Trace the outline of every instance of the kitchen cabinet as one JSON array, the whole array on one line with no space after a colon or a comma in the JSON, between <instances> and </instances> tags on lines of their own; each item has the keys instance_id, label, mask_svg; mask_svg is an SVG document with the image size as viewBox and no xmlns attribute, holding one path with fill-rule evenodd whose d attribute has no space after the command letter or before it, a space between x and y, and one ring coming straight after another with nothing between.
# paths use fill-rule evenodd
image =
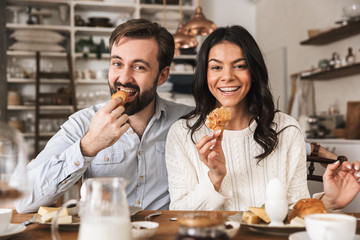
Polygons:
<instances>
[{"instance_id":1,"label":"kitchen cabinet","mask_svg":"<svg viewBox=\"0 0 360 240\"><path fill-rule=\"evenodd\" d=\"M99 54L84 51L84 49L78 49L78 44L81 39L86 40L91 39L96 45L108 48L107 44L111 33L117 25L129 19L138 18L146 18L166 25L170 33L175 33L178 23L178 18L174 18L179 12L179 5L166 5L167 20L164 20L164 6L160 4L151 4L144 0L91 0L87 1L81 0L6 0L6 29L9 48L14 42L10 35L18 30L45 30L60 33L65 39L61 44L71 55L71 63L74 70L76 94L79 109L110 99L107 79L107 74L110 56L105 50ZM17 117L25 122L33 116L35 107L33 104L35 91L35 52L31 50L12 50L8 49L6 53L8 60L8 65L6 81L9 90L14 89L22 96L22 104L14 106L8 105L7 109L9 118ZM60 63L66 59L66 53L62 51L45 51L41 56L46 61L45 68L62 70L66 67ZM196 7L194 0L183 1L183 21L190 19ZM44 79L41 84L50 89L59 87L64 83L65 79ZM109 18L108 25L95 25L87 21L93 18ZM193 75L193 69L175 69L170 74ZM50 136L59 129L59 124L51 124L56 126L49 131L43 131L42 136ZM32 141L34 136L33 131L25 131L24 136ZM194 55L176 56L176 59L195 59ZM79 21L75 21L75 16L80 16L83 20L83 25L79 27ZM46 106L46 110L51 111L62 106ZM30 5L33 15L28 14ZM34 24L27 24L30 20Z\"/></svg>"}]
</instances>

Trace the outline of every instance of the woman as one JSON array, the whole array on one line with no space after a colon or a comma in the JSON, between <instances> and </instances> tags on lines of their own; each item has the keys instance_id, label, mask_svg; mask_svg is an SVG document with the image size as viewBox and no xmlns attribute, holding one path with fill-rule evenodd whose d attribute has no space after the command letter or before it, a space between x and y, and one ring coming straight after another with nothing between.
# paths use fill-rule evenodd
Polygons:
<instances>
[{"instance_id":1,"label":"woman","mask_svg":"<svg viewBox=\"0 0 360 240\"><path fill-rule=\"evenodd\" d=\"M246 29L239 26L233 26L218 29L208 36L202 45L197 58L197 67L192 87L196 105L195 109L174 124L168 134L166 146L166 161L168 173L170 196L171 200L170 209L193 210L245 210L251 206L261 206L265 201L266 184L273 178L279 178L285 183L288 203L292 204L302 198L308 198L306 161L305 144L299 125L296 120L289 116L276 110L269 87L267 69L260 50L255 41ZM232 113L232 117L224 131L213 131L206 127L205 122L208 114L216 108L222 106L230 108ZM339 206L329 204L326 206L335 208ZM335 163L333 171L339 164Z\"/></svg>"}]
</instances>

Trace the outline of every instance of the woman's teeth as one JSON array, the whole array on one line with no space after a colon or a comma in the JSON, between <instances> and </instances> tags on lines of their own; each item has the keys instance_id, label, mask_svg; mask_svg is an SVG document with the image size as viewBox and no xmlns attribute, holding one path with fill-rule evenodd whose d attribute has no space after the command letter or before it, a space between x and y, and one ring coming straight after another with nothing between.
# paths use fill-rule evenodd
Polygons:
<instances>
[{"instance_id":1,"label":"woman's teeth","mask_svg":"<svg viewBox=\"0 0 360 240\"><path fill-rule=\"evenodd\" d=\"M241 87L228 87L224 88L218 88L223 92L233 92L239 89Z\"/></svg>"}]
</instances>

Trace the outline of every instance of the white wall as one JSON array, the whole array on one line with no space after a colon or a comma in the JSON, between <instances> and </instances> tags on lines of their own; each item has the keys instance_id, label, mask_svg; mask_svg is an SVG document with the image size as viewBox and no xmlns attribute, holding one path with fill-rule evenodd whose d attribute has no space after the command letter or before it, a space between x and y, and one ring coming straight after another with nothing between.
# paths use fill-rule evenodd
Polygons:
<instances>
[{"instance_id":1,"label":"white wall","mask_svg":"<svg viewBox=\"0 0 360 240\"><path fill-rule=\"evenodd\" d=\"M300 1L294 0L260 0L256 6L256 38L264 53L269 52L285 47L287 51L287 60L288 82L290 74L311 68L311 66L317 66L319 60L325 58L329 59L334 51L338 52L342 58L346 56L347 48L351 46L354 50L360 48L360 34L327 45L315 46L303 46L299 43L308 38L307 29L336 27L335 22L341 19L342 15L342 7L353 1L351 0L304 0ZM315 81L315 91L316 113L327 111L329 107L335 103L338 107L341 114L346 114L346 105L347 101L360 101L360 75L356 75L327 81Z\"/></svg>"},{"instance_id":2,"label":"white wall","mask_svg":"<svg viewBox=\"0 0 360 240\"><path fill-rule=\"evenodd\" d=\"M218 26L236 25L240 25L244 27L255 37L256 31L256 5L249 0L201 0L200 4L203 10L205 17L214 22Z\"/></svg>"}]
</instances>

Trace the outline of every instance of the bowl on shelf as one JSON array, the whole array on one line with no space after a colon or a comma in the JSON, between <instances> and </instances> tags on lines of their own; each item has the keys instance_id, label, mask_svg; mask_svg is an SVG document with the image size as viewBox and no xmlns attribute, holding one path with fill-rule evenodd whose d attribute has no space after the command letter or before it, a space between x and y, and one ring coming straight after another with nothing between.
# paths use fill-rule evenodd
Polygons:
<instances>
[{"instance_id":1,"label":"bowl on shelf","mask_svg":"<svg viewBox=\"0 0 360 240\"><path fill-rule=\"evenodd\" d=\"M343 7L343 12L344 16L350 20L360 20L360 0L349 5Z\"/></svg>"}]
</instances>

